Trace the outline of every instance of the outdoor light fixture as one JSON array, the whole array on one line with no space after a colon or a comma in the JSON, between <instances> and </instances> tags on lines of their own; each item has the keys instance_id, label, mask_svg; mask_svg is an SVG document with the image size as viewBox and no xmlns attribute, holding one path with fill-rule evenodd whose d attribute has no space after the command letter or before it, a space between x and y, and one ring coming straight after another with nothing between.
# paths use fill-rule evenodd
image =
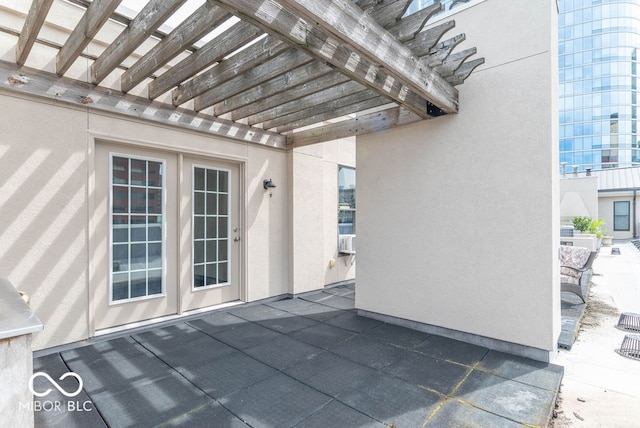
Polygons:
<instances>
[{"instance_id":1,"label":"outdoor light fixture","mask_svg":"<svg viewBox=\"0 0 640 428\"><path fill-rule=\"evenodd\" d=\"M276 184L273 183L272 179L264 179L263 182L263 186L265 190L272 188L276 188Z\"/></svg>"}]
</instances>

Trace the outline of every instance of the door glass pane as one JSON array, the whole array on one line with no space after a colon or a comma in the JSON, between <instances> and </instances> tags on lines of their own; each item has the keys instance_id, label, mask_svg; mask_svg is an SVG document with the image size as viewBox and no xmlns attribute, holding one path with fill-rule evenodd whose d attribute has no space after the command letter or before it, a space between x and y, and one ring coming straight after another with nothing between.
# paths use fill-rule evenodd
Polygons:
<instances>
[{"instance_id":1,"label":"door glass pane","mask_svg":"<svg viewBox=\"0 0 640 428\"><path fill-rule=\"evenodd\" d=\"M218 214L217 213L217 195L214 193L207 193L206 198L206 213L212 215Z\"/></svg>"},{"instance_id":2,"label":"door glass pane","mask_svg":"<svg viewBox=\"0 0 640 428\"><path fill-rule=\"evenodd\" d=\"M194 190L205 190L205 173L204 169L198 168L194 171Z\"/></svg>"},{"instance_id":3,"label":"door glass pane","mask_svg":"<svg viewBox=\"0 0 640 428\"><path fill-rule=\"evenodd\" d=\"M222 193L228 193L229 191L229 187L228 183L229 181L228 176L229 178L229 173L226 171L219 171L219 191Z\"/></svg>"},{"instance_id":4,"label":"door glass pane","mask_svg":"<svg viewBox=\"0 0 640 428\"><path fill-rule=\"evenodd\" d=\"M194 192L193 198L194 206L194 213L197 214L205 214L205 194L202 192Z\"/></svg>"},{"instance_id":5,"label":"door glass pane","mask_svg":"<svg viewBox=\"0 0 640 428\"><path fill-rule=\"evenodd\" d=\"M131 159L131 184L134 185L147 186L147 182L146 165L147 161L141 160Z\"/></svg>"},{"instance_id":6,"label":"door glass pane","mask_svg":"<svg viewBox=\"0 0 640 428\"><path fill-rule=\"evenodd\" d=\"M218 214L221 215L228 215L228 195L226 194L220 194L218 200L219 205L218 210Z\"/></svg>"},{"instance_id":7,"label":"door glass pane","mask_svg":"<svg viewBox=\"0 0 640 428\"><path fill-rule=\"evenodd\" d=\"M221 238L227 238L228 236L228 218L226 217L219 217L218 220L218 237Z\"/></svg>"},{"instance_id":8,"label":"door glass pane","mask_svg":"<svg viewBox=\"0 0 640 428\"><path fill-rule=\"evenodd\" d=\"M199 216L195 217L194 218L194 239L203 239L205 236L205 217Z\"/></svg>"},{"instance_id":9,"label":"door glass pane","mask_svg":"<svg viewBox=\"0 0 640 428\"><path fill-rule=\"evenodd\" d=\"M129 168L128 159L118 157L114 157L113 160L112 177L113 175L112 182L114 184L128 184L129 180Z\"/></svg>"},{"instance_id":10,"label":"door glass pane","mask_svg":"<svg viewBox=\"0 0 640 428\"><path fill-rule=\"evenodd\" d=\"M162 189L149 189L147 193L147 212L150 214L161 214L162 210Z\"/></svg>"},{"instance_id":11,"label":"door glass pane","mask_svg":"<svg viewBox=\"0 0 640 428\"><path fill-rule=\"evenodd\" d=\"M193 210L193 287L197 288L228 283L228 236L229 221L228 217L229 209L229 175L227 171L198 167L194 167ZM200 189L204 177L204 190Z\"/></svg>"},{"instance_id":12,"label":"door glass pane","mask_svg":"<svg viewBox=\"0 0 640 428\"><path fill-rule=\"evenodd\" d=\"M111 301L123 301L163 293L162 273L163 269L163 228L162 217L164 209L162 198L162 178L163 164L160 162L112 156L111 215L112 234L111 253L112 264L111 269Z\"/></svg>"},{"instance_id":13,"label":"door glass pane","mask_svg":"<svg viewBox=\"0 0 640 428\"><path fill-rule=\"evenodd\" d=\"M207 181L206 186L207 191L216 192L218 191L217 180L217 170L207 169L206 172Z\"/></svg>"}]
</instances>

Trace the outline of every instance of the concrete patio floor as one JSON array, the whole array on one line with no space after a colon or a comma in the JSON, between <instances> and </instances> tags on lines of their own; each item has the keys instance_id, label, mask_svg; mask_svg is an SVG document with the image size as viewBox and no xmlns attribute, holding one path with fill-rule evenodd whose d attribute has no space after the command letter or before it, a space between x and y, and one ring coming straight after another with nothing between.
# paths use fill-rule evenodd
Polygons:
<instances>
[{"instance_id":1,"label":"concrete patio floor","mask_svg":"<svg viewBox=\"0 0 640 428\"><path fill-rule=\"evenodd\" d=\"M176 321L149 329L100 339L89 345L34 358L34 371L44 371L55 379L70 371L77 373L83 381L82 393L69 399L56 390L46 397L46 401L63 403L60 409L43 401L35 416L36 427L163 426L210 427L373 427L378 426L419 427L489 426L493 427L546 426L552 414L563 373L563 367L512 356L485 348L360 317L354 312L354 285L343 285L298 298L238 306ZM79 383L71 376L58 383L67 391L76 391ZM51 386L37 377L35 390L44 390Z\"/></svg>"}]
</instances>

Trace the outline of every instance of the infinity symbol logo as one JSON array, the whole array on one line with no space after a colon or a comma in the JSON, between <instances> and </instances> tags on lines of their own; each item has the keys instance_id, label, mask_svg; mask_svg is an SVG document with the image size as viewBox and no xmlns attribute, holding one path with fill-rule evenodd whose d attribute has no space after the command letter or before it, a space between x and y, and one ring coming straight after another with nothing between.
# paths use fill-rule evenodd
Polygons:
<instances>
[{"instance_id":1,"label":"infinity symbol logo","mask_svg":"<svg viewBox=\"0 0 640 428\"><path fill-rule=\"evenodd\" d=\"M44 377L61 393L67 397L74 397L78 395L83 388L83 381L81 377L77 374L73 372L68 372L61 376L58 380L61 381L70 376L74 377L78 380L79 384L78 388L76 391L69 393L64 390L59 384L46 373L42 372L36 372L30 377L29 384L29 388L33 395L40 397L43 397L51 393L52 389L50 388L43 392L36 392L34 389L34 379L39 376Z\"/></svg>"}]
</instances>

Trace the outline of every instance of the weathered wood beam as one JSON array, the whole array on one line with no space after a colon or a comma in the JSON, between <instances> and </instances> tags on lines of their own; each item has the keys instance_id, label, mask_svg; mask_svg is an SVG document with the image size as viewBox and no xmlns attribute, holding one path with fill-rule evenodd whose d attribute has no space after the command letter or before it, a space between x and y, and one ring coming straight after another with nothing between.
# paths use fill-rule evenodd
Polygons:
<instances>
[{"instance_id":1,"label":"weathered wood beam","mask_svg":"<svg viewBox=\"0 0 640 428\"><path fill-rule=\"evenodd\" d=\"M114 41L106 49L91 66L91 83L98 84L123 61L155 31L173 13L187 0L150 0L149 2Z\"/></svg>"},{"instance_id":2,"label":"weathered wood beam","mask_svg":"<svg viewBox=\"0 0 640 428\"><path fill-rule=\"evenodd\" d=\"M306 94L305 85L312 84L322 80L328 73L332 73L334 69L320 62L314 61L306 65L289 70L285 73L258 85L252 87L238 94L226 98L214 106L214 114L218 116L232 111L232 120L238 120L282 103L289 100L288 95L296 93L298 98ZM350 79L339 73L334 72L337 76L345 81ZM225 85L221 85L220 90L224 90ZM334 80L335 76L331 76L329 80ZM299 88L303 88L301 93Z\"/></svg>"},{"instance_id":3,"label":"weathered wood beam","mask_svg":"<svg viewBox=\"0 0 640 428\"><path fill-rule=\"evenodd\" d=\"M232 119L237 120L248 117L269 109L298 99L308 95L350 80L348 77L315 60L314 62L304 67L297 68L284 75L269 81L264 85L257 86L248 91L226 100L214 107L214 113L218 115L232 110Z\"/></svg>"},{"instance_id":4,"label":"weathered wood beam","mask_svg":"<svg viewBox=\"0 0 640 428\"><path fill-rule=\"evenodd\" d=\"M181 85L172 92L172 100L174 105L178 106L215 87L252 68L260 65L267 61L271 58L284 52L290 49L289 45L272 36L268 36L227 59L225 59L215 66L207 70Z\"/></svg>"},{"instance_id":5,"label":"weathered wood beam","mask_svg":"<svg viewBox=\"0 0 640 428\"><path fill-rule=\"evenodd\" d=\"M401 42L404 42L413 39L420 31L431 17L442 10L442 4L438 2L421 10L401 19L400 21L395 24L388 26L382 26Z\"/></svg>"},{"instance_id":6,"label":"weathered wood beam","mask_svg":"<svg viewBox=\"0 0 640 428\"><path fill-rule=\"evenodd\" d=\"M306 81L314 81L299 87L294 87L301 82L295 79L289 79L285 80L277 78L258 85L251 86L251 79L245 76L246 87L251 89L229 97L228 82L207 92L203 96L210 92L221 98L223 93L228 96L214 106L214 112L217 116L231 111L233 120L237 120L294 100L344 82L348 77L336 71L329 76L322 74L315 75L309 71L305 70L297 73L298 76L303 75ZM414 19L408 26L415 25L417 13L403 18L398 22L390 26L402 25L408 19ZM430 16L441 9L437 4L437 7L427 8L425 14ZM329 72L329 67L320 67L321 73ZM427 51L437 43L437 38L427 47ZM455 24L450 20L450 25L440 31L444 32ZM307 65L302 67L315 66L320 63L316 61L315 64ZM297 69L286 74L293 74ZM374 4L380 0L374 0ZM356 2L360 6L362 2ZM239 77L232 80L240 79Z\"/></svg>"},{"instance_id":7,"label":"weathered wood beam","mask_svg":"<svg viewBox=\"0 0 640 428\"><path fill-rule=\"evenodd\" d=\"M151 49L125 72L121 77L121 91L127 92L186 49L231 16L226 10L206 2L191 15L182 22L169 34Z\"/></svg>"},{"instance_id":8,"label":"weathered wood beam","mask_svg":"<svg viewBox=\"0 0 640 428\"><path fill-rule=\"evenodd\" d=\"M194 98L194 110L200 111L222 101L227 98L240 93L249 88L262 83L296 68L314 61L314 59L297 49L290 48L289 50L280 55L254 67L250 67L247 71L227 81L220 85L216 85L211 89ZM240 68L234 71L241 72Z\"/></svg>"},{"instance_id":9,"label":"weathered wood beam","mask_svg":"<svg viewBox=\"0 0 640 428\"><path fill-rule=\"evenodd\" d=\"M484 58L481 58L463 63L454 73L453 75L447 78L449 82L453 85L458 85L464 83L464 80L469 77L471 73L475 68L479 66L485 62Z\"/></svg>"},{"instance_id":10,"label":"weathered wood beam","mask_svg":"<svg viewBox=\"0 0 640 428\"><path fill-rule=\"evenodd\" d=\"M456 113L458 108L457 90L450 85L397 40L373 19L352 3L338 0L279 0L280 4L292 10L302 18L315 24L318 28L336 38L341 43L351 47L354 52L367 60L372 64L382 68L406 87L447 113ZM421 114L421 110L414 113Z\"/></svg>"},{"instance_id":11,"label":"weathered wood beam","mask_svg":"<svg viewBox=\"0 0 640 428\"><path fill-rule=\"evenodd\" d=\"M426 55L434 48L445 33L455 27L455 21L450 20L431 28L418 33L414 39L406 42L405 45L416 55L420 57Z\"/></svg>"},{"instance_id":12,"label":"weathered wood beam","mask_svg":"<svg viewBox=\"0 0 640 428\"><path fill-rule=\"evenodd\" d=\"M333 84L329 84L328 76L323 76L331 69L327 66L322 67L320 74L306 76L305 82L314 79L319 79L318 84L308 84L303 87L294 88L301 83L294 80L287 80L286 86L282 86L282 80L277 77L262 84L250 76L254 72L251 70L242 77L234 78L233 81L238 81L238 85L233 85L228 82L206 92L195 99L197 104L199 98L211 93L216 94L214 98L222 99L214 107L215 114L220 115L232 111L232 118L236 120L246 117L280 104L297 99L305 95L342 83L349 78L337 72L331 73L335 80ZM424 9L420 12L403 18L392 26L406 27L416 32L420 30L428 18L441 9L438 5ZM244 92L238 94L237 87L231 86L239 86L241 81L244 86ZM198 105L208 107L211 103L203 103ZM377 4L380 0L372 0L371 5ZM233 110L244 107L243 111L233 111ZM420 20L424 20L421 25L417 24ZM309 73L308 70L297 74ZM302 92L305 88L308 92L306 94ZM356 2L361 7L362 2ZM415 16L422 15L421 19ZM316 62L314 67L321 63ZM309 66L305 64L302 68Z\"/></svg>"},{"instance_id":13,"label":"weathered wood beam","mask_svg":"<svg viewBox=\"0 0 640 428\"><path fill-rule=\"evenodd\" d=\"M354 0L354 3L359 7L365 11L366 11L380 3L381 3L382 0Z\"/></svg>"},{"instance_id":14,"label":"weathered wood beam","mask_svg":"<svg viewBox=\"0 0 640 428\"><path fill-rule=\"evenodd\" d=\"M58 103L94 111L128 117L150 122L160 126L172 126L244 142L281 148L286 148L286 137L275 133L207 115L195 113L191 110L176 108L168 104L151 101L146 98L123 94L105 87L96 87L81 81L26 67L19 68L10 62L0 61L0 82L6 82L0 86L0 92L26 94Z\"/></svg>"},{"instance_id":15,"label":"weathered wood beam","mask_svg":"<svg viewBox=\"0 0 640 428\"><path fill-rule=\"evenodd\" d=\"M383 109L384 107L391 108L395 107L395 103L390 105L387 99L383 97L377 96L378 97L363 100L357 103L347 106L338 107L333 111L328 111L304 118L300 119L277 128L277 132L282 133L286 133L298 129L312 125L316 125L323 122L327 122L337 120L345 120L346 117L353 116L355 112L362 112L374 109L377 111Z\"/></svg>"},{"instance_id":16,"label":"weathered wood beam","mask_svg":"<svg viewBox=\"0 0 640 428\"><path fill-rule=\"evenodd\" d=\"M384 26L392 24L398 21L404 15L412 0L381 0L366 11L367 14L381 25Z\"/></svg>"},{"instance_id":17,"label":"weathered wood beam","mask_svg":"<svg viewBox=\"0 0 640 428\"><path fill-rule=\"evenodd\" d=\"M322 125L311 129L295 132L288 134L288 147L293 148L343 138L387 130L394 127L412 123L423 119L419 116L401 107L396 107L381 111L364 115L339 122Z\"/></svg>"},{"instance_id":18,"label":"weathered wood beam","mask_svg":"<svg viewBox=\"0 0 640 428\"><path fill-rule=\"evenodd\" d=\"M463 62L471 56L477 53L477 48L473 47L460 52L455 53L450 55L441 65L434 67L434 70L444 78L446 79L450 76L461 66Z\"/></svg>"},{"instance_id":19,"label":"weathered wood beam","mask_svg":"<svg viewBox=\"0 0 640 428\"><path fill-rule=\"evenodd\" d=\"M236 15L272 33L293 45L305 50L312 56L321 61L328 62L353 79L377 91L381 94L417 113L427 117L426 108L427 99L413 90L383 68L375 66L347 47L337 39L325 35L273 1L267 0L260 4L250 0L216 0L225 5ZM452 91L450 99L457 107L457 91L440 78L436 83L430 82L430 89L435 89L441 82ZM394 39L387 33L389 39ZM363 17L369 21L370 17Z\"/></svg>"},{"instance_id":20,"label":"weathered wood beam","mask_svg":"<svg viewBox=\"0 0 640 428\"><path fill-rule=\"evenodd\" d=\"M20 66L24 65L48 13L53 2L53 0L33 0L26 18L16 46L16 63Z\"/></svg>"},{"instance_id":21,"label":"weathered wood beam","mask_svg":"<svg viewBox=\"0 0 640 428\"><path fill-rule=\"evenodd\" d=\"M65 73L112 15L122 0L103 0L101 1L93 1L87 8L81 19L72 32L69 37L56 56L56 72L60 77Z\"/></svg>"},{"instance_id":22,"label":"weathered wood beam","mask_svg":"<svg viewBox=\"0 0 640 428\"><path fill-rule=\"evenodd\" d=\"M148 95L150 99L154 99L213 64L220 61L225 57L260 35L262 31L256 27L246 22L239 22L230 29L208 42L201 48L197 50L179 63L175 65L148 84Z\"/></svg>"},{"instance_id":23,"label":"weathered wood beam","mask_svg":"<svg viewBox=\"0 0 640 428\"><path fill-rule=\"evenodd\" d=\"M446 58L450 55L453 50L458 45L466 38L465 34L461 34L452 38L439 43L433 48L429 54L421 58L430 66L428 67L434 67L442 64Z\"/></svg>"},{"instance_id":24,"label":"weathered wood beam","mask_svg":"<svg viewBox=\"0 0 640 428\"><path fill-rule=\"evenodd\" d=\"M350 80L344 82L336 85L332 85L317 92L310 93L302 97L282 104L276 105L271 108L256 114L248 118L248 124L253 125L257 123L263 123L265 129L276 127L285 122L278 123L278 118L303 110L311 109L329 101L333 101L358 92L368 89L357 82Z\"/></svg>"},{"instance_id":25,"label":"weathered wood beam","mask_svg":"<svg viewBox=\"0 0 640 428\"><path fill-rule=\"evenodd\" d=\"M273 128L279 133L283 133L295 129L333 119L357 112L384 105L389 104L388 99L380 96L374 91L370 90L364 90L364 91L353 93L341 99L328 101L311 108L290 114L264 124L264 129L269 129Z\"/></svg>"}]
</instances>

